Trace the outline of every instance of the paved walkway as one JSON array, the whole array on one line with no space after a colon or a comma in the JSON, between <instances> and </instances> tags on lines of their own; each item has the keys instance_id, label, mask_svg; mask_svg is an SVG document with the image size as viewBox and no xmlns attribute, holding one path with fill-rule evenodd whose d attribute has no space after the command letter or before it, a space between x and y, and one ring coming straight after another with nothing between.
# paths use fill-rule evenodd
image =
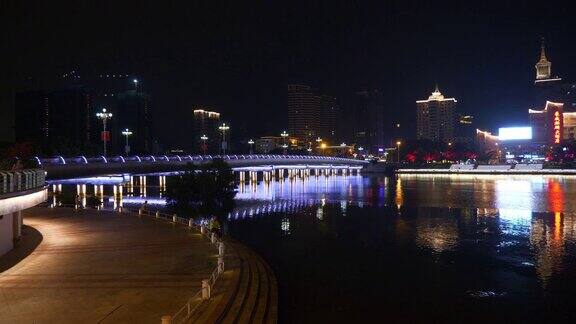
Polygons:
<instances>
[{"instance_id":1,"label":"paved walkway","mask_svg":"<svg viewBox=\"0 0 576 324\"><path fill-rule=\"evenodd\" d=\"M162 315L174 313L193 294L200 288L201 279L207 278L216 264L216 249L199 234L184 227L150 219L107 212L85 211L78 213L68 209L32 209L24 215L26 224L38 230L43 235L43 240L33 253L16 265L0 275L0 322L22 323L39 322L83 322L87 323L108 322L143 322L158 323Z\"/></svg>"}]
</instances>

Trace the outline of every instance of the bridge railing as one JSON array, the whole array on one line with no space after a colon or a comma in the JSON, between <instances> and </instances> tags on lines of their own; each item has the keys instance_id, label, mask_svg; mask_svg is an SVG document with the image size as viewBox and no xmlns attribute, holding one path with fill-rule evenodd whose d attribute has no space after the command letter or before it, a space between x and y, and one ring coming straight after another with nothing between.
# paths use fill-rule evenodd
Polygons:
<instances>
[{"instance_id":1,"label":"bridge railing","mask_svg":"<svg viewBox=\"0 0 576 324\"><path fill-rule=\"evenodd\" d=\"M302 160L302 159L326 162L335 162L352 161L359 162L361 161L347 158L309 155L264 155L258 154L256 155L148 155L126 156L114 156L106 157L102 156L92 157L81 156L73 157L67 157L59 156L47 158L42 158L36 157L35 160L41 165L66 165L70 164L74 165L89 164L127 163L146 163L195 162L210 161L215 159L232 160Z\"/></svg>"},{"instance_id":2,"label":"bridge railing","mask_svg":"<svg viewBox=\"0 0 576 324\"><path fill-rule=\"evenodd\" d=\"M23 191L43 187L45 184L46 171L39 169L24 169L26 170L10 171L0 171L0 195L6 194L14 192Z\"/></svg>"}]
</instances>

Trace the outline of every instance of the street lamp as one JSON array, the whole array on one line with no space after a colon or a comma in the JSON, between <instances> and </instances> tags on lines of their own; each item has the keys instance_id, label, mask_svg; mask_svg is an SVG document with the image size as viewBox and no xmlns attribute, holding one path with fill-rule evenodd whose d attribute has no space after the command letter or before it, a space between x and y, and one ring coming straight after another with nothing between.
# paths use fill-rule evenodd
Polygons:
<instances>
[{"instance_id":1,"label":"street lamp","mask_svg":"<svg viewBox=\"0 0 576 324\"><path fill-rule=\"evenodd\" d=\"M109 133L107 130L107 120L112 118L112 113L107 112L106 107L101 110L103 111L96 114L97 118L101 119L103 123L103 130L101 134L101 138L103 142L103 155L106 156L107 154L107 142L108 142L110 138Z\"/></svg>"},{"instance_id":2,"label":"street lamp","mask_svg":"<svg viewBox=\"0 0 576 324\"><path fill-rule=\"evenodd\" d=\"M401 141L397 141L396 143L397 147L397 152L398 160L398 164L400 161L400 149Z\"/></svg>"},{"instance_id":3,"label":"street lamp","mask_svg":"<svg viewBox=\"0 0 576 324\"><path fill-rule=\"evenodd\" d=\"M136 91L138 90L138 81L137 79L133 79L133 83Z\"/></svg>"},{"instance_id":4,"label":"street lamp","mask_svg":"<svg viewBox=\"0 0 576 324\"><path fill-rule=\"evenodd\" d=\"M290 135L285 131L284 131L279 135L281 136L283 140L283 144L282 146L284 149L284 155L288 154L287 153L287 147L288 147L286 143L286 138Z\"/></svg>"},{"instance_id":5,"label":"street lamp","mask_svg":"<svg viewBox=\"0 0 576 324\"><path fill-rule=\"evenodd\" d=\"M207 146L206 142L208 139L208 138L205 134L200 137L200 138L202 141L203 142L202 145L203 154L206 155Z\"/></svg>"},{"instance_id":6,"label":"street lamp","mask_svg":"<svg viewBox=\"0 0 576 324\"><path fill-rule=\"evenodd\" d=\"M125 150L127 156L128 156L130 152L129 140L129 136L133 134L127 127L125 130L120 133L126 137L126 141Z\"/></svg>"},{"instance_id":7,"label":"street lamp","mask_svg":"<svg viewBox=\"0 0 576 324\"><path fill-rule=\"evenodd\" d=\"M222 125L217 128L222 132L222 143L221 145L223 154L226 154L227 144L225 134L226 136L226 131L227 131L231 128L225 123L222 124Z\"/></svg>"},{"instance_id":8,"label":"street lamp","mask_svg":"<svg viewBox=\"0 0 576 324\"><path fill-rule=\"evenodd\" d=\"M254 142L251 138L248 142L248 143L250 147L250 155L254 154L253 153L253 146Z\"/></svg>"}]
</instances>

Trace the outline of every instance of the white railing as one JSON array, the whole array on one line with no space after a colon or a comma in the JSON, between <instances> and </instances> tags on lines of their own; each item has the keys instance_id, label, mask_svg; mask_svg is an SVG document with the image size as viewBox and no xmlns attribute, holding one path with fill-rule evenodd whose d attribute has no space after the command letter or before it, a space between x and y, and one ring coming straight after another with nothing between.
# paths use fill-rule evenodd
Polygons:
<instances>
[{"instance_id":1,"label":"white railing","mask_svg":"<svg viewBox=\"0 0 576 324\"><path fill-rule=\"evenodd\" d=\"M260 161L265 160L269 161L273 160L277 161L288 160L304 160L312 162L353 162L359 164L369 163L366 161L340 157L321 156L309 155L226 155L222 156L202 155L191 155L155 156L150 155L146 156L112 156L107 158L101 157L87 157L83 156L75 157L64 157L60 156L49 158L40 158L36 157L35 160L39 162L40 166L61 165L80 165L103 164L143 163L155 163L159 164L172 163L204 162L216 159L222 159L226 161L237 160L251 160Z\"/></svg>"},{"instance_id":2,"label":"white railing","mask_svg":"<svg viewBox=\"0 0 576 324\"><path fill-rule=\"evenodd\" d=\"M36 188L43 187L45 183L46 172L44 170L36 169L24 169L26 170L12 171L0 171L0 195L14 192L23 191Z\"/></svg>"}]
</instances>

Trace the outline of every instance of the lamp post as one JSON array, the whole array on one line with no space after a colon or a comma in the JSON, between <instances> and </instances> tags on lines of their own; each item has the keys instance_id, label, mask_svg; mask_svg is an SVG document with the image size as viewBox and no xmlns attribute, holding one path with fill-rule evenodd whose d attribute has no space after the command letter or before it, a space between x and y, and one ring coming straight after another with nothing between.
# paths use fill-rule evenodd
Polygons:
<instances>
[{"instance_id":1,"label":"lamp post","mask_svg":"<svg viewBox=\"0 0 576 324\"><path fill-rule=\"evenodd\" d=\"M325 150L327 146L325 143L321 143L320 147L322 151L322 155L325 155Z\"/></svg>"},{"instance_id":2,"label":"lamp post","mask_svg":"<svg viewBox=\"0 0 576 324\"><path fill-rule=\"evenodd\" d=\"M316 141L318 146L321 146L322 140L322 138L318 137L317 137ZM322 149L322 153L323 155L323 151Z\"/></svg>"},{"instance_id":3,"label":"lamp post","mask_svg":"<svg viewBox=\"0 0 576 324\"><path fill-rule=\"evenodd\" d=\"M250 152L249 150L251 156L253 153L253 146L254 142L251 138L248 142L250 150Z\"/></svg>"},{"instance_id":4,"label":"lamp post","mask_svg":"<svg viewBox=\"0 0 576 324\"><path fill-rule=\"evenodd\" d=\"M103 142L103 155L106 156L107 154L107 143L109 140L109 133L107 130L107 120L112 118L112 113L107 112L106 107L101 110L103 111L96 114L97 118L101 119L103 123L103 130L101 134L101 138Z\"/></svg>"},{"instance_id":5,"label":"lamp post","mask_svg":"<svg viewBox=\"0 0 576 324\"><path fill-rule=\"evenodd\" d=\"M138 88L138 81L137 79L133 79L134 88L137 92Z\"/></svg>"},{"instance_id":6,"label":"lamp post","mask_svg":"<svg viewBox=\"0 0 576 324\"><path fill-rule=\"evenodd\" d=\"M125 130L120 133L126 137L126 141L125 150L127 156L128 156L130 152L129 139L129 135L130 137L133 133L127 127Z\"/></svg>"},{"instance_id":7,"label":"lamp post","mask_svg":"<svg viewBox=\"0 0 576 324\"><path fill-rule=\"evenodd\" d=\"M221 145L223 154L226 154L227 145L226 138L226 132L231 128L225 123L224 123L218 128L222 133L222 143Z\"/></svg>"},{"instance_id":8,"label":"lamp post","mask_svg":"<svg viewBox=\"0 0 576 324\"><path fill-rule=\"evenodd\" d=\"M398 164L400 161L400 149L401 141L397 141L396 143L397 147L397 152Z\"/></svg>"},{"instance_id":9,"label":"lamp post","mask_svg":"<svg viewBox=\"0 0 576 324\"><path fill-rule=\"evenodd\" d=\"M202 146L203 154L206 155L207 146L206 142L208 139L208 138L205 134L200 137L200 138L202 141Z\"/></svg>"},{"instance_id":10,"label":"lamp post","mask_svg":"<svg viewBox=\"0 0 576 324\"><path fill-rule=\"evenodd\" d=\"M283 146L282 146L284 149L284 155L288 154L287 153L287 147L288 147L286 143L286 138L290 135L285 131L284 131L280 134L283 140Z\"/></svg>"}]
</instances>

